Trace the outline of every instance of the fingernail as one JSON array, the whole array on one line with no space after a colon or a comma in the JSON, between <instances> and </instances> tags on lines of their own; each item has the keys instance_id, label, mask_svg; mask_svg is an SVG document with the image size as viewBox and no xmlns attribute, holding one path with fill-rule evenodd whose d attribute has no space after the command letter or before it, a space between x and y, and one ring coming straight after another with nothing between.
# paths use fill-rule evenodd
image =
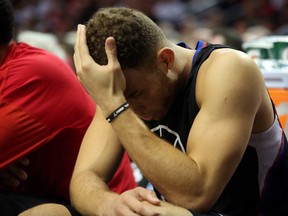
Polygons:
<instances>
[{"instance_id":1,"label":"fingernail","mask_svg":"<svg viewBox=\"0 0 288 216\"><path fill-rule=\"evenodd\" d=\"M28 179L28 176L25 172L22 176L22 180L24 180L24 181Z\"/></svg>"},{"instance_id":2,"label":"fingernail","mask_svg":"<svg viewBox=\"0 0 288 216\"><path fill-rule=\"evenodd\" d=\"M25 158L23 162L24 162L24 165L27 165L25 166L29 165L30 162L29 159Z\"/></svg>"},{"instance_id":3,"label":"fingernail","mask_svg":"<svg viewBox=\"0 0 288 216\"><path fill-rule=\"evenodd\" d=\"M18 187L20 185L20 181L16 180L15 180L11 182L11 186L14 187Z\"/></svg>"},{"instance_id":4,"label":"fingernail","mask_svg":"<svg viewBox=\"0 0 288 216\"><path fill-rule=\"evenodd\" d=\"M114 42L112 38L108 38L107 43L108 47L110 48L114 48L115 43Z\"/></svg>"}]
</instances>

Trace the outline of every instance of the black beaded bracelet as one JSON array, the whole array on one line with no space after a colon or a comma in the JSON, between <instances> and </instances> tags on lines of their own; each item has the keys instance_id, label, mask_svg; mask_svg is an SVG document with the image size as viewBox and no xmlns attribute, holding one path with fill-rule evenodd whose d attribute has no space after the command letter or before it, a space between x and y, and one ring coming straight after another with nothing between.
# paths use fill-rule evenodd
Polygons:
<instances>
[{"instance_id":1,"label":"black beaded bracelet","mask_svg":"<svg viewBox=\"0 0 288 216\"><path fill-rule=\"evenodd\" d=\"M114 112L109 115L106 119L108 122L108 123L112 122L115 118L128 108L129 106L128 102L125 102L124 104L117 108Z\"/></svg>"}]
</instances>

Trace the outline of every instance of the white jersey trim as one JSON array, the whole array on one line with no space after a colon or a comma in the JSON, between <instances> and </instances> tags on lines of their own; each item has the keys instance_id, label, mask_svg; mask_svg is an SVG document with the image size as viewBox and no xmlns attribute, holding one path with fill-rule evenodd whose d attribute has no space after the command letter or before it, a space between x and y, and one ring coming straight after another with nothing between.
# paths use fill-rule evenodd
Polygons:
<instances>
[{"instance_id":1,"label":"white jersey trim","mask_svg":"<svg viewBox=\"0 0 288 216\"><path fill-rule=\"evenodd\" d=\"M277 116L275 116L275 120L273 124L269 129L262 133L256 134L252 134L249 141L248 145L249 145L255 148L257 153L258 159L258 167L259 169L258 178L260 194L262 194L262 192L265 182L265 180L269 171L272 167L277 158L278 155L280 150L281 150L281 146L283 131L280 125L279 120Z\"/></svg>"}]
</instances>

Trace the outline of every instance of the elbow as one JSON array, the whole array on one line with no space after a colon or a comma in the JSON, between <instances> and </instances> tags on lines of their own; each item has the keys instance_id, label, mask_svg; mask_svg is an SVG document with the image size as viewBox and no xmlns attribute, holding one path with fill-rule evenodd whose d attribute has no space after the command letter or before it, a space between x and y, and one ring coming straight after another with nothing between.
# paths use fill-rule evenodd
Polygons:
<instances>
[{"instance_id":1,"label":"elbow","mask_svg":"<svg viewBox=\"0 0 288 216\"><path fill-rule=\"evenodd\" d=\"M187 194L183 196L176 196L172 199L168 201L172 203L172 204L197 212L207 212L214 206L216 202L218 197L212 195L211 193L207 192L208 193L204 193L192 196Z\"/></svg>"},{"instance_id":2,"label":"elbow","mask_svg":"<svg viewBox=\"0 0 288 216\"><path fill-rule=\"evenodd\" d=\"M207 195L206 197L202 197L197 199L196 202L193 202L191 199L189 203L184 203L187 205L187 209L192 210L196 212L200 212L204 213L210 211L216 202L216 200L210 198L208 194Z\"/></svg>"}]
</instances>

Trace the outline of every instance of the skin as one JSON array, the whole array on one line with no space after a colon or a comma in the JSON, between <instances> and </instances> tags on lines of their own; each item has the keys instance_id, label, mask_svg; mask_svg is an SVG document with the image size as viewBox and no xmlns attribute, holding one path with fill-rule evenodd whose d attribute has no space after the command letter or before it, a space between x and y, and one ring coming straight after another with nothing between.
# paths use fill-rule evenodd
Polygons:
<instances>
[{"instance_id":1,"label":"skin","mask_svg":"<svg viewBox=\"0 0 288 216\"><path fill-rule=\"evenodd\" d=\"M67 208L64 207L64 206L56 204L44 204L30 209L18 215L21 216L40 216L38 215L45 216L58 215L65 216L69 216L71 215Z\"/></svg>"},{"instance_id":2,"label":"skin","mask_svg":"<svg viewBox=\"0 0 288 216\"><path fill-rule=\"evenodd\" d=\"M21 168L20 169L21 165L24 166L24 167L29 165L29 160L26 158L24 158L20 159L20 160L6 168L7 169L0 170L0 184L2 184L2 187L15 188L19 186L21 181L25 181L28 177L27 173Z\"/></svg>"},{"instance_id":3,"label":"skin","mask_svg":"<svg viewBox=\"0 0 288 216\"><path fill-rule=\"evenodd\" d=\"M147 194L145 189L141 193L135 189L119 196L111 193L105 183L110 178L111 170L115 169L115 164L123 146L148 180L155 186L175 210L173 215L183 215L175 212L180 209L185 216L185 208L200 211L208 211L215 203L236 169L246 149L251 133L260 133L270 128L274 120L274 116L270 100L261 73L253 61L245 54L239 51L228 49L221 49L214 51L201 67L197 78L196 91L196 101L200 109L194 121L188 137L187 146L187 154L183 154L168 143L150 132L141 119L158 119L163 117L167 111L167 106L173 102L173 94L160 86L166 83L157 76L138 71L137 77L132 69L122 71L117 58L117 52L114 38L107 38L105 48L108 59L108 65L99 65L90 57L86 43L85 27L79 24L78 28L74 59L78 77L91 96L99 106L95 118L90 127L83 142L71 184L71 195L73 203L82 212L88 212L92 215L115 215L116 209L121 206L128 211L127 215L158 215L151 206L158 207L165 209L164 205ZM172 44L168 47L160 47L156 59L159 71L170 81L173 91L177 91L180 85L184 85L191 68L191 61L195 51L181 48ZM106 117L127 100L131 106L109 124L105 121ZM130 97L135 92L143 92L136 97ZM99 155L91 156L92 152L99 152ZM142 82L141 88L136 84ZM89 200L90 195L95 198ZM146 209L147 202L150 207Z\"/></svg>"},{"instance_id":4,"label":"skin","mask_svg":"<svg viewBox=\"0 0 288 216\"><path fill-rule=\"evenodd\" d=\"M119 195L110 191L106 184L112 176L119 162L119 157L123 150L118 140L111 127L103 116L99 107L97 107L98 110L90 126L87 131L82 144L76 164L74 173L71 182L71 200L75 207L84 215L105 215L114 216L129 215L133 216L140 215L146 216L161 215L176 215L191 216L191 213L184 209L159 201L154 192L140 187L130 190ZM110 157L110 160L105 159Z\"/></svg>"}]
</instances>

